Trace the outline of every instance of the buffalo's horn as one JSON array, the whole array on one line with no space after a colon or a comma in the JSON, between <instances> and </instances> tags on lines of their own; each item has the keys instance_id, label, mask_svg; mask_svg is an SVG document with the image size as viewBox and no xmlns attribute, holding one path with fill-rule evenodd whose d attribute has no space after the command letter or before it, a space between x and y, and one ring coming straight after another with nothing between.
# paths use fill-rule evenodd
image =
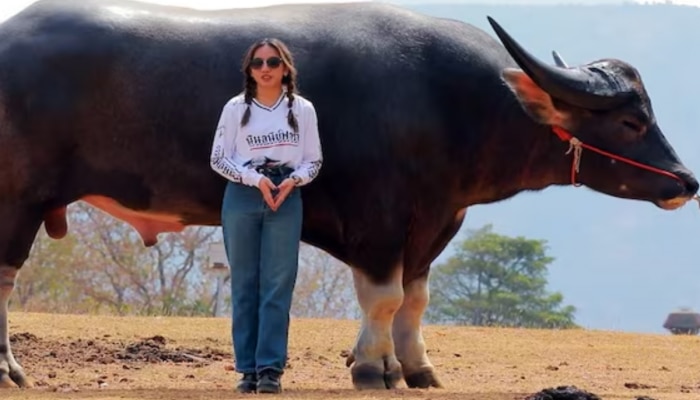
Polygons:
<instances>
[{"instance_id":1,"label":"buffalo's horn","mask_svg":"<svg viewBox=\"0 0 700 400\"><path fill-rule=\"evenodd\" d=\"M552 56L556 65L559 67L564 68L568 68L568 66L559 53L555 50L552 51Z\"/></svg>"},{"instance_id":2,"label":"buffalo's horn","mask_svg":"<svg viewBox=\"0 0 700 400\"><path fill-rule=\"evenodd\" d=\"M599 68L578 67L569 69L554 67L542 62L530 54L521 46L491 17L487 17L491 25L509 53L524 72L539 86L553 97L558 98L570 104L592 110L606 110L614 108L628 101L634 93L612 75Z\"/></svg>"}]
</instances>

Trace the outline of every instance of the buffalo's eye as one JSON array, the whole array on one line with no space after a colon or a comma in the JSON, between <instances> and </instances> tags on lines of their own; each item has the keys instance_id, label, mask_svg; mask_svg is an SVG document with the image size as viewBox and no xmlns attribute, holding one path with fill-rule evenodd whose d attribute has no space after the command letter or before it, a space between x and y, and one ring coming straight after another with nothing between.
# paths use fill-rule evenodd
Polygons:
<instances>
[{"instance_id":1,"label":"buffalo's eye","mask_svg":"<svg viewBox=\"0 0 700 400\"><path fill-rule=\"evenodd\" d=\"M622 121L622 124L626 127L636 132L640 133L642 132L644 128L642 124L638 122L626 119Z\"/></svg>"},{"instance_id":2,"label":"buffalo's eye","mask_svg":"<svg viewBox=\"0 0 700 400\"><path fill-rule=\"evenodd\" d=\"M621 125L624 127L620 132L625 141L632 142L643 139L642 138L646 132L647 127L646 118L639 117L635 115L627 115L622 117L620 121Z\"/></svg>"}]
</instances>

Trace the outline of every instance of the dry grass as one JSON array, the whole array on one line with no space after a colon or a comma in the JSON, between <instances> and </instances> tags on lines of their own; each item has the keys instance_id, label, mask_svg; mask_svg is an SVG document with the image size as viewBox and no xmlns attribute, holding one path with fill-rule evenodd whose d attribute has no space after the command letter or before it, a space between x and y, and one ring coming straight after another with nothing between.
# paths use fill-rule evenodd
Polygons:
<instances>
[{"instance_id":1,"label":"dry grass","mask_svg":"<svg viewBox=\"0 0 700 400\"><path fill-rule=\"evenodd\" d=\"M439 399L514 400L551 386L574 385L598 395L603 399L633 399L645 395L660 400L697 399L700 394L700 338L665 335L648 335L592 331L563 331L468 328L429 326L423 330L431 358L446 388L425 390L401 388L389 391L354 391L342 353L352 347L359 324L355 321L293 320L290 341L290 367L283 378L285 393L278 398L330 399L341 398L364 399ZM125 400L247 398L232 391L238 375L230 370L230 320L224 319L188 318L129 318L13 313L10 318L11 334L30 333L15 345L15 354L37 386L31 390L2 390L2 399L120 399ZM123 352L126 345L160 334L168 340L165 348L195 355L194 362L150 362L114 360L115 352Z\"/></svg>"}]
</instances>

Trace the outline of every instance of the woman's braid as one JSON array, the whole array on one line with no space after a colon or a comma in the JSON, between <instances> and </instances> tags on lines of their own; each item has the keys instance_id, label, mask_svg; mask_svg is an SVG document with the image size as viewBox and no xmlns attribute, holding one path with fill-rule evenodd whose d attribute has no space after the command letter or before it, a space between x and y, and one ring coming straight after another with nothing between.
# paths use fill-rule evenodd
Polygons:
<instances>
[{"instance_id":1,"label":"woman's braid","mask_svg":"<svg viewBox=\"0 0 700 400\"><path fill-rule=\"evenodd\" d=\"M256 85L255 81L251 76L247 76L245 80L245 91L244 98L247 105L246 111L245 111L241 121L241 126L245 126L249 121L251 113L250 106L251 108L252 101L255 96L256 92Z\"/></svg>"},{"instance_id":2,"label":"woman's braid","mask_svg":"<svg viewBox=\"0 0 700 400\"><path fill-rule=\"evenodd\" d=\"M288 109L289 107L288 116L288 122L290 126L294 131L294 132L298 132L298 123L292 111L293 104L295 99L294 97L295 85L294 79L290 77L287 83L287 87Z\"/></svg>"}]
</instances>

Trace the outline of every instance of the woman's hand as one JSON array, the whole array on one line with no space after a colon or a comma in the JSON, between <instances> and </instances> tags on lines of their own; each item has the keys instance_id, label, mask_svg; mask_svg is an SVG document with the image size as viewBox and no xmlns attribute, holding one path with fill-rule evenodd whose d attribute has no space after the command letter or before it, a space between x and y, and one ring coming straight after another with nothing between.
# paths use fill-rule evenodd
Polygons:
<instances>
[{"instance_id":1,"label":"woman's hand","mask_svg":"<svg viewBox=\"0 0 700 400\"><path fill-rule=\"evenodd\" d=\"M291 178L287 178L282 181L278 187L279 191L274 201L274 206L270 207L275 211L279 208L286 198L290 192L294 189L295 185L295 181Z\"/></svg>"},{"instance_id":2,"label":"woman's hand","mask_svg":"<svg viewBox=\"0 0 700 400\"><path fill-rule=\"evenodd\" d=\"M277 188L268 177L263 176L258 183L258 187L262 194L264 200L268 206L272 209L276 211L276 204L275 200L272 195L272 191L277 189Z\"/></svg>"}]
</instances>

